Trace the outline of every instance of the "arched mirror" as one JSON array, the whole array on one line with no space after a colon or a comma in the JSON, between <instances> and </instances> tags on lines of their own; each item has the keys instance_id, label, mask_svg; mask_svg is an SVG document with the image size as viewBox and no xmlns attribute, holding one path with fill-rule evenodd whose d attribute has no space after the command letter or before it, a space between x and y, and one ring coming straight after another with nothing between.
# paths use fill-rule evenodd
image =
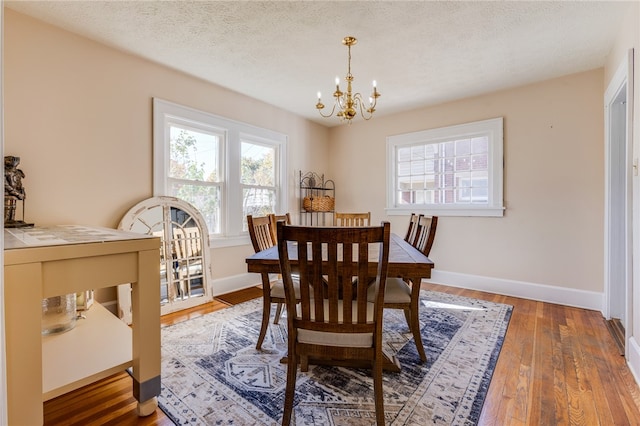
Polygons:
<instances>
[{"instance_id":1,"label":"arched mirror","mask_svg":"<svg viewBox=\"0 0 640 426\"><path fill-rule=\"evenodd\" d=\"M132 207L123 217L118 229L161 237L160 275L161 315L212 301L210 254L208 232L205 221L197 209L190 204L174 197L160 196L145 200ZM130 284L118 287L119 316L127 323L131 324L131 311Z\"/></svg>"}]
</instances>

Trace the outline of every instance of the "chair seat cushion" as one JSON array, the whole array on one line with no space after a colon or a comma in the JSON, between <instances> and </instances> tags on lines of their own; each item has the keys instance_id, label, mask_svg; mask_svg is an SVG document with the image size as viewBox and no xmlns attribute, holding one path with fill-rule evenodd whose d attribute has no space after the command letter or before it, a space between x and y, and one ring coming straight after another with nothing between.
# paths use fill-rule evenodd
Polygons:
<instances>
[{"instance_id":1,"label":"chair seat cushion","mask_svg":"<svg viewBox=\"0 0 640 426\"><path fill-rule=\"evenodd\" d=\"M313 330L298 329L298 341L302 343L346 347L372 347L373 343L373 333L343 333L321 332ZM374 316L374 303L367 303L367 321L373 322ZM325 319L329 314L328 301L324 300L324 311ZM342 302L339 302L339 321L342 321ZM357 302L353 301L353 310L354 314L357 310ZM299 304L297 308L298 315L301 315L301 308ZM312 310L311 314L313 319L314 314Z\"/></svg>"},{"instance_id":2,"label":"chair seat cushion","mask_svg":"<svg viewBox=\"0 0 640 426\"><path fill-rule=\"evenodd\" d=\"M411 299L411 287L402 278L387 278L385 286L384 301L386 303L410 303ZM375 289L373 285L368 288L368 300L373 302L375 295Z\"/></svg>"},{"instance_id":3,"label":"chair seat cushion","mask_svg":"<svg viewBox=\"0 0 640 426\"><path fill-rule=\"evenodd\" d=\"M280 298L284 299L285 297L284 284L282 280L277 280L272 282L270 293L271 297ZM293 282L294 286L294 290L296 299L300 299L300 289L298 280L294 279Z\"/></svg>"}]
</instances>

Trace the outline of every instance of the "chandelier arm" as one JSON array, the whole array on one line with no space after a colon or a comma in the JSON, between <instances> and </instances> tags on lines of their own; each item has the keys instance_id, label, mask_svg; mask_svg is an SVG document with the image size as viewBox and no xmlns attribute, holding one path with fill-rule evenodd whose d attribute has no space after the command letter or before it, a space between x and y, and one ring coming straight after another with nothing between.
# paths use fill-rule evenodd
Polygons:
<instances>
[{"instance_id":1,"label":"chandelier arm","mask_svg":"<svg viewBox=\"0 0 640 426\"><path fill-rule=\"evenodd\" d=\"M368 120L372 118L375 105L370 105L367 109L363 111L364 105L364 99L363 101L362 96L360 93L356 93L353 97L354 101L354 105L356 105L359 110L361 115L363 119ZM366 116L364 111L365 111L370 115Z\"/></svg>"},{"instance_id":2,"label":"chandelier arm","mask_svg":"<svg viewBox=\"0 0 640 426\"><path fill-rule=\"evenodd\" d=\"M330 113L327 115L323 114L321 109L318 109L318 111L322 117L326 118L330 118L334 113L336 108L336 104L334 104L332 109Z\"/></svg>"}]
</instances>

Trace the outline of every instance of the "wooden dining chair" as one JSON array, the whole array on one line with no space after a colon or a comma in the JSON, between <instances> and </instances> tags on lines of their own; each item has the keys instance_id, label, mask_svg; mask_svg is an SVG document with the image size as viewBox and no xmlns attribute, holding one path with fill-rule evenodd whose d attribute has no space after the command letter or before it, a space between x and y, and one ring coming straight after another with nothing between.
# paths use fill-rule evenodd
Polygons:
<instances>
[{"instance_id":1,"label":"wooden dining chair","mask_svg":"<svg viewBox=\"0 0 640 426\"><path fill-rule=\"evenodd\" d=\"M286 213L281 215L271 214L270 216L272 223L272 228L275 233L276 229L276 223L279 221L285 221L285 223L290 225L291 223L290 213ZM277 241L277 237L276 239L274 235L274 240Z\"/></svg>"},{"instance_id":2,"label":"wooden dining chair","mask_svg":"<svg viewBox=\"0 0 640 426\"><path fill-rule=\"evenodd\" d=\"M426 256L428 257L434 242L438 220L438 216L425 216L421 215L418 221L418 223L416 235L412 245L419 250Z\"/></svg>"},{"instance_id":3,"label":"wooden dining chair","mask_svg":"<svg viewBox=\"0 0 640 426\"><path fill-rule=\"evenodd\" d=\"M388 222L372 227L312 227L288 226L279 221L277 227L279 260L287 301L288 345L287 377L282 425L291 424L298 364L302 371L307 371L310 359L321 359L334 365L343 365L344 361L359 361L372 369L376 418L377 425L384 425L383 385L382 380L383 363L382 340L383 298L389 258L390 226ZM369 243L380 244L375 281L371 284L375 296L372 301L367 300L369 256ZM360 287L354 292L350 286L341 286L345 277L357 278ZM299 275L300 300L296 300L293 270ZM297 259L295 263L289 257Z\"/></svg>"},{"instance_id":4,"label":"wooden dining chair","mask_svg":"<svg viewBox=\"0 0 640 426\"><path fill-rule=\"evenodd\" d=\"M415 213L411 213L410 219L406 234L404 240L409 243L413 245L418 228L418 222L420 217L424 215L421 214L419 215Z\"/></svg>"},{"instance_id":5,"label":"wooden dining chair","mask_svg":"<svg viewBox=\"0 0 640 426\"><path fill-rule=\"evenodd\" d=\"M389 277L387 280L384 298L384 309L402 309L409 329L412 333L420 359L424 363L427 359L421 337L419 317L419 301L421 282L414 283L410 280L399 277ZM420 215L417 224L416 234L413 241L412 245L428 257L435 238L438 216L428 216ZM369 290L370 295L369 299L372 300L376 296Z\"/></svg>"},{"instance_id":6,"label":"wooden dining chair","mask_svg":"<svg viewBox=\"0 0 640 426\"><path fill-rule=\"evenodd\" d=\"M285 301L283 281L280 278L273 281L268 273L261 273L263 296L263 309L262 322L256 346L256 350L260 350L268 328L272 304L276 304L277 307L274 319L274 324L278 324L282 313L283 305ZM266 216L256 217L247 214L247 221L251 242L256 253L271 247L277 244L276 231L277 218L280 218L290 225L290 217L288 212L285 215L279 216L272 214Z\"/></svg>"},{"instance_id":7,"label":"wooden dining chair","mask_svg":"<svg viewBox=\"0 0 640 426\"><path fill-rule=\"evenodd\" d=\"M336 212L334 215L334 226L352 227L357 226L370 226L371 212L361 213L344 213Z\"/></svg>"}]
</instances>

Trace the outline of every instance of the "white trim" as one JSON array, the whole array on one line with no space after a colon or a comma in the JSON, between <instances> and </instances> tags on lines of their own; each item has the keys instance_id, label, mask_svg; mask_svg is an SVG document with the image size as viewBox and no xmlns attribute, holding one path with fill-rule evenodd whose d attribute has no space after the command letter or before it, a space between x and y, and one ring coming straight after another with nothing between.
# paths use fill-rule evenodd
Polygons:
<instances>
[{"instance_id":1,"label":"white trim","mask_svg":"<svg viewBox=\"0 0 640 426\"><path fill-rule=\"evenodd\" d=\"M625 346L626 352L625 356L627 360L627 364L636 382L636 383L640 383L640 346L636 340L634 335L627 340L627 344Z\"/></svg>"},{"instance_id":2,"label":"white trim","mask_svg":"<svg viewBox=\"0 0 640 426\"><path fill-rule=\"evenodd\" d=\"M614 315L611 296L612 288L612 272L616 272L618 268L611 268L611 257L617 252L611 245L611 241L618 241L622 239L626 239L626 235L618 235L616 228L612 226L612 200L623 196L627 199L625 194L620 194L620 182L613 173L620 171L618 167L614 167L613 161L622 154L627 158L628 150L620 151L617 145L612 145L612 131L616 129L611 124L612 108L617 98L625 87L627 80L627 61L625 57L618 67L604 95L605 146L604 159L605 172L604 223L604 315L608 320ZM625 217L625 229L629 220ZM628 184L625 179L624 185Z\"/></svg>"},{"instance_id":3,"label":"white trim","mask_svg":"<svg viewBox=\"0 0 640 426\"><path fill-rule=\"evenodd\" d=\"M261 281L260 275L255 273L245 273L222 278L214 280L213 283L214 292L213 297L239 290L260 285Z\"/></svg>"},{"instance_id":4,"label":"white trim","mask_svg":"<svg viewBox=\"0 0 640 426\"><path fill-rule=\"evenodd\" d=\"M467 217L471 216L478 217L500 217L504 216L505 207L499 207L475 206L472 211L460 209L452 209L445 205L431 205L426 208L412 207L414 208L391 208L385 209L387 215L392 216L406 216L416 212L418 214L422 213L426 215Z\"/></svg>"},{"instance_id":5,"label":"white trim","mask_svg":"<svg viewBox=\"0 0 640 426\"><path fill-rule=\"evenodd\" d=\"M638 282L638 277L634 277L633 258L638 256L638 244L634 235L637 225L634 220L634 194L639 192L633 176L638 174L633 169L638 160L633 158L633 49L630 49L619 65L604 94L605 122L605 150L604 257L604 296L603 313L605 318L620 318L625 328L625 341L632 341L634 319L633 296L634 281ZM619 116L622 109L626 126L621 132L612 120ZM625 345L626 356L630 357L631 345ZM619 228L620 214L624 214L622 230ZM622 212L619 203L616 208L615 200L621 200L624 204ZM621 105L618 100L623 95L627 105ZM625 288L619 288L613 283L621 283ZM624 163L621 169L619 162L621 156ZM620 138L624 138L623 144L616 143ZM611 242L622 242L622 247ZM623 297L622 304L618 298Z\"/></svg>"},{"instance_id":6,"label":"white trim","mask_svg":"<svg viewBox=\"0 0 640 426\"><path fill-rule=\"evenodd\" d=\"M441 284L449 286L482 291L509 296L588 309L602 311L603 305L603 293L555 286L544 284L519 281L492 277L465 274L438 270L433 270L431 278L423 281L436 284Z\"/></svg>"}]
</instances>

